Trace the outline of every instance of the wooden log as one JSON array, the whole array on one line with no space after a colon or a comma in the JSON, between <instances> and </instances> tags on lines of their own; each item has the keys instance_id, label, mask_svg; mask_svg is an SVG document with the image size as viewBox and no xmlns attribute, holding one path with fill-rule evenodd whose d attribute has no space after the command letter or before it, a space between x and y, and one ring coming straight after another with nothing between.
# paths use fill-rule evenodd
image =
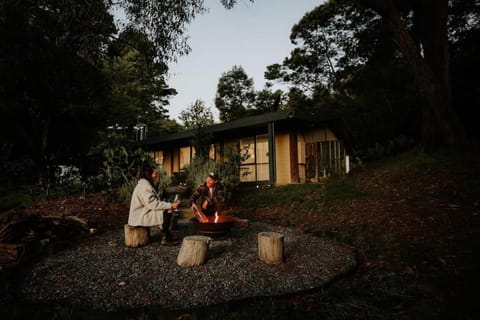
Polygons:
<instances>
[{"instance_id":1,"label":"wooden log","mask_svg":"<svg viewBox=\"0 0 480 320\"><path fill-rule=\"evenodd\" d=\"M212 240L212 238L206 236L196 235L191 235L183 238L182 245L180 249L179 253L177 257L177 264L181 266L196 266L204 264L206 258L209 245Z\"/></svg>"},{"instance_id":2,"label":"wooden log","mask_svg":"<svg viewBox=\"0 0 480 320\"><path fill-rule=\"evenodd\" d=\"M0 243L0 264L3 264L13 262L19 260L25 251L25 246L22 244L14 244Z\"/></svg>"},{"instance_id":3,"label":"wooden log","mask_svg":"<svg viewBox=\"0 0 480 320\"><path fill-rule=\"evenodd\" d=\"M142 246L148 243L150 239L150 228L148 227L136 226L136 227L126 224L124 225L125 241L125 246L130 247L137 247Z\"/></svg>"},{"instance_id":4,"label":"wooden log","mask_svg":"<svg viewBox=\"0 0 480 320\"><path fill-rule=\"evenodd\" d=\"M0 242L1 242L5 243L11 240L13 235L13 231L12 230L13 228L11 223L9 223L2 225L0 228Z\"/></svg>"},{"instance_id":5,"label":"wooden log","mask_svg":"<svg viewBox=\"0 0 480 320\"><path fill-rule=\"evenodd\" d=\"M283 262L284 254L284 236L282 233L274 232L260 232L258 235L258 247L259 259L269 264L280 264Z\"/></svg>"},{"instance_id":6,"label":"wooden log","mask_svg":"<svg viewBox=\"0 0 480 320\"><path fill-rule=\"evenodd\" d=\"M83 229L87 231L89 231L88 223L87 220L80 218L77 216L69 216L65 218L67 219L65 220L69 220L78 223L79 226Z\"/></svg>"},{"instance_id":7,"label":"wooden log","mask_svg":"<svg viewBox=\"0 0 480 320\"><path fill-rule=\"evenodd\" d=\"M202 222L206 222L210 221L208 219L203 212L196 204L192 204L192 208L194 213L195 218L199 221Z\"/></svg>"},{"instance_id":8,"label":"wooden log","mask_svg":"<svg viewBox=\"0 0 480 320\"><path fill-rule=\"evenodd\" d=\"M249 220L247 219L235 218L235 219L233 223L232 227L237 228L245 228L249 226Z\"/></svg>"}]
</instances>

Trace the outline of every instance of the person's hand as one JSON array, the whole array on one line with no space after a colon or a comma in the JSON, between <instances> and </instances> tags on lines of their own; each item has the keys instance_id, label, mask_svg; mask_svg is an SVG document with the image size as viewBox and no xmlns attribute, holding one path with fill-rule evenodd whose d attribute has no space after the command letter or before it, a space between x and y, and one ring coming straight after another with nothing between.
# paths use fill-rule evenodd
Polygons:
<instances>
[{"instance_id":1,"label":"person's hand","mask_svg":"<svg viewBox=\"0 0 480 320\"><path fill-rule=\"evenodd\" d=\"M171 206L172 209L177 209L179 206L180 202L173 202Z\"/></svg>"}]
</instances>

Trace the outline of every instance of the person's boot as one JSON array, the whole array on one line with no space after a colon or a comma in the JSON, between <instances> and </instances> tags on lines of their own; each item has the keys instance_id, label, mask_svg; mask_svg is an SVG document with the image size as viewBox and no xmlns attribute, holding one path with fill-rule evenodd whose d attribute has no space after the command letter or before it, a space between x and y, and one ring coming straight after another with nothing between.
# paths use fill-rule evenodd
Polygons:
<instances>
[{"instance_id":1,"label":"person's boot","mask_svg":"<svg viewBox=\"0 0 480 320\"><path fill-rule=\"evenodd\" d=\"M172 245L176 245L176 243L172 238L172 234L171 236L170 232L166 232L162 231L160 237L160 244L163 245L167 245L165 246Z\"/></svg>"},{"instance_id":2,"label":"person's boot","mask_svg":"<svg viewBox=\"0 0 480 320\"><path fill-rule=\"evenodd\" d=\"M179 229L178 224L178 212L176 212L174 211L172 215L171 220L169 224L169 230L174 231Z\"/></svg>"}]
</instances>

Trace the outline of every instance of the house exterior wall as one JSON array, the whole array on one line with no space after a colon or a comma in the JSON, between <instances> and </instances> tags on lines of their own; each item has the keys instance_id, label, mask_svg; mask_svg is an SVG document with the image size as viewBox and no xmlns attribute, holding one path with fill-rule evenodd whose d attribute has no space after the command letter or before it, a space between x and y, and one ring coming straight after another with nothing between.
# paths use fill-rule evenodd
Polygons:
<instances>
[{"instance_id":1,"label":"house exterior wall","mask_svg":"<svg viewBox=\"0 0 480 320\"><path fill-rule=\"evenodd\" d=\"M179 148L175 148L175 149L171 151L171 167L173 172L179 172L180 170L179 163L180 165L180 159L179 154L180 156Z\"/></svg>"},{"instance_id":2,"label":"house exterior wall","mask_svg":"<svg viewBox=\"0 0 480 320\"><path fill-rule=\"evenodd\" d=\"M317 128L317 129L307 132L304 133L304 139L305 143L311 143L321 141L333 141L338 140L338 139L332 131L328 128Z\"/></svg>"},{"instance_id":3,"label":"house exterior wall","mask_svg":"<svg viewBox=\"0 0 480 320\"><path fill-rule=\"evenodd\" d=\"M317 182L332 175L340 174L344 174L346 169L345 150L344 145L329 128L319 128L314 130L303 133L305 150L304 154L305 156L305 181Z\"/></svg>"},{"instance_id":4,"label":"house exterior wall","mask_svg":"<svg viewBox=\"0 0 480 320\"><path fill-rule=\"evenodd\" d=\"M297 145L298 155L297 153L298 161L298 169L299 183L304 183L306 182L305 175L305 168L306 164L305 159L305 139L304 135L297 134Z\"/></svg>"},{"instance_id":5,"label":"house exterior wall","mask_svg":"<svg viewBox=\"0 0 480 320\"><path fill-rule=\"evenodd\" d=\"M270 176L269 174L269 170L268 145L268 135L257 135L255 139L255 162L256 176L258 181L268 181Z\"/></svg>"},{"instance_id":6,"label":"house exterior wall","mask_svg":"<svg viewBox=\"0 0 480 320\"><path fill-rule=\"evenodd\" d=\"M169 175L173 175L174 170L173 165L172 153L164 151L163 154L163 160L164 158L163 166Z\"/></svg>"},{"instance_id":7,"label":"house exterior wall","mask_svg":"<svg viewBox=\"0 0 480 320\"><path fill-rule=\"evenodd\" d=\"M164 158L163 153L165 153L161 150L159 151L155 151L151 152L151 155L155 162L161 166L162 167L164 167ZM169 174L171 173L167 171L168 175Z\"/></svg>"},{"instance_id":8,"label":"house exterior wall","mask_svg":"<svg viewBox=\"0 0 480 320\"><path fill-rule=\"evenodd\" d=\"M276 185L283 185L291 183L290 158L290 141L288 132L284 132L278 133L277 131L275 138L276 163Z\"/></svg>"},{"instance_id":9,"label":"house exterior wall","mask_svg":"<svg viewBox=\"0 0 480 320\"><path fill-rule=\"evenodd\" d=\"M307 130L300 128L294 128L295 132L285 128L275 132L275 162L276 170L275 185L283 185L294 183L304 183L308 181L318 181L322 178L339 172L345 164L341 162L345 155L344 145L329 128L318 128ZM216 142L215 148L212 148L210 156L218 161L222 161L221 146L224 151L232 147L242 152L249 151L250 157L241 165L241 172L248 173L241 177L241 181L253 183L259 182L264 183L269 181L269 170L268 166L273 164L268 163L268 141L265 147L267 136L263 134L252 136L246 134L244 138L222 141L222 143ZM182 170L181 164L190 164L188 157L194 157L194 151L191 146L179 146L166 150L155 150L155 154L162 154L158 159L164 160L161 164L169 175L174 176Z\"/></svg>"}]
</instances>

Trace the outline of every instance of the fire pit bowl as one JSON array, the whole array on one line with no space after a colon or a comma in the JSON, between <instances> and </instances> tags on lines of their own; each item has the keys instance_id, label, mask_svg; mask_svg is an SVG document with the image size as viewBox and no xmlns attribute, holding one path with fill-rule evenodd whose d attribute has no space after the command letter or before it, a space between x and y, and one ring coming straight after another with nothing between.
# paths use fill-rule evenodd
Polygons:
<instances>
[{"instance_id":1,"label":"fire pit bowl","mask_svg":"<svg viewBox=\"0 0 480 320\"><path fill-rule=\"evenodd\" d=\"M209 222L200 222L195 218L191 219L194 221L195 232L203 235L212 237L224 235L229 232L235 220L235 217L225 216L220 216L216 217L212 216L208 218Z\"/></svg>"}]
</instances>

